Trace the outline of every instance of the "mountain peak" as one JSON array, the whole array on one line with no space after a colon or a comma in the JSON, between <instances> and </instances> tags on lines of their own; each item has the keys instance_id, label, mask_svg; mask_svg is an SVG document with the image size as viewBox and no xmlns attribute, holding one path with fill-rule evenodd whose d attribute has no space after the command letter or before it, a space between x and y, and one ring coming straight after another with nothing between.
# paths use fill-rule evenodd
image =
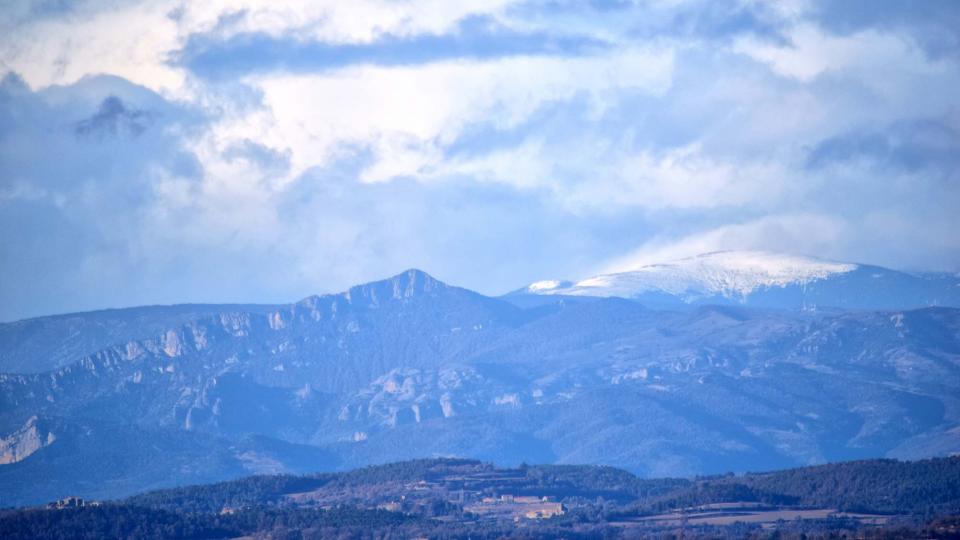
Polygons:
<instances>
[{"instance_id":1,"label":"mountain peak","mask_svg":"<svg viewBox=\"0 0 960 540\"><path fill-rule=\"evenodd\" d=\"M450 287L422 270L411 268L389 278L352 287L345 295L352 301L362 298L368 300L374 304L390 299L398 300L432 293Z\"/></svg>"},{"instance_id":2,"label":"mountain peak","mask_svg":"<svg viewBox=\"0 0 960 540\"><path fill-rule=\"evenodd\" d=\"M321 296L314 295L301 300L298 304L312 306L322 298L343 298L349 303L368 303L372 305L377 305L389 299L395 300L413 297L443 289L450 288L447 284L438 280L420 269L410 268L391 277L354 286L341 293L326 294Z\"/></svg>"},{"instance_id":3,"label":"mountain peak","mask_svg":"<svg viewBox=\"0 0 960 540\"><path fill-rule=\"evenodd\" d=\"M858 265L824 260L812 257L764 251L714 251L665 263L643 266L632 271L639 272L655 273L665 268L690 276L699 276L714 283L708 283L711 289L734 291L741 294L746 294L760 286L783 286L790 283L803 282L824 278L832 274L849 272L857 269Z\"/></svg>"},{"instance_id":4,"label":"mountain peak","mask_svg":"<svg viewBox=\"0 0 960 540\"><path fill-rule=\"evenodd\" d=\"M403 289L412 294L418 292L426 292L449 287L446 283L440 281L424 271L415 268L411 268L397 275L390 279L393 284L395 289Z\"/></svg>"},{"instance_id":5,"label":"mountain peak","mask_svg":"<svg viewBox=\"0 0 960 540\"><path fill-rule=\"evenodd\" d=\"M869 309L942 305L958 305L958 281L950 276L917 276L879 267L832 261L806 256L763 251L716 251L665 262L638 266L626 271L601 274L575 282L551 281L536 282L512 294L602 297L619 297L637 300L652 306L674 307L685 304L749 304L754 306L796 309L814 309L819 305L838 307Z\"/></svg>"},{"instance_id":6,"label":"mountain peak","mask_svg":"<svg viewBox=\"0 0 960 540\"><path fill-rule=\"evenodd\" d=\"M423 270L416 268L409 268L389 279L407 279L428 281L432 281L440 284L441 282Z\"/></svg>"},{"instance_id":7,"label":"mountain peak","mask_svg":"<svg viewBox=\"0 0 960 540\"><path fill-rule=\"evenodd\" d=\"M580 296L603 296L636 297L646 294L658 294L676 297L686 302L709 297L743 298L758 290L804 284L856 270L858 265L823 260L811 257L762 251L715 251L666 262L643 265L627 271L597 275L576 282L548 281L535 282L523 290L528 294L552 294Z\"/></svg>"}]
</instances>

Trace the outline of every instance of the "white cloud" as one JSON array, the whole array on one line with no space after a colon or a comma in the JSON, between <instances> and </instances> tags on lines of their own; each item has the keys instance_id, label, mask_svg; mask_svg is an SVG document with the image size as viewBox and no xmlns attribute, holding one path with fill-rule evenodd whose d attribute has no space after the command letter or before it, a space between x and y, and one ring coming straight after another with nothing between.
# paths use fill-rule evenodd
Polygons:
<instances>
[{"instance_id":1,"label":"white cloud","mask_svg":"<svg viewBox=\"0 0 960 540\"><path fill-rule=\"evenodd\" d=\"M418 66L391 67L359 66L321 75L291 75L255 77L248 82L263 93L263 110L225 122L216 128L218 140L254 138L273 148L291 150L292 162L291 178L311 167L325 165L346 148L362 148L372 152L373 164L360 175L365 181L382 181L401 176L430 176L431 170L441 166L442 150L455 142L469 125L482 123L501 130L517 127L543 106L585 96L594 108L601 110L612 96L627 93L661 94L671 85L672 55L669 51L632 49L608 55L569 58L555 57L512 57L487 61L441 62Z\"/></svg>"},{"instance_id":2,"label":"white cloud","mask_svg":"<svg viewBox=\"0 0 960 540\"><path fill-rule=\"evenodd\" d=\"M444 174L456 174L477 180L501 183L524 189L541 189L548 192L570 212L587 213L627 207L654 210L673 208L711 208L754 204L775 205L782 196L795 188L788 178L793 174L781 164L760 158L728 161L709 155L698 143L662 150L632 149L629 141L620 143L595 139L591 132L552 146L535 137L518 146L451 163L437 172Z\"/></svg>"},{"instance_id":3,"label":"white cloud","mask_svg":"<svg viewBox=\"0 0 960 540\"><path fill-rule=\"evenodd\" d=\"M744 159L727 162L704 153L699 144L693 144L661 152L644 151L634 154L627 154L601 168L613 180L605 182L601 179L582 185L572 196L578 201L597 206L608 204L618 204L656 209L669 208L708 208L722 206L739 206L753 203L774 204L782 192L790 187L783 177L788 173L778 164L766 164L762 160Z\"/></svg>"},{"instance_id":4,"label":"white cloud","mask_svg":"<svg viewBox=\"0 0 960 540\"><path fill-rule=\"evenodd\" d=\"M783 44L761 40L751 36L740 37L734 44L733 50L765 63L780 75L808 82L825 73L836 73L844 76L869 74L874 76L860 78L866 83L881 89L887 84L891 75L901 76L916 72L939 70L935 62L930 62L919 48L907 38L891 33L883 33L876 30L865 30L846 36L830 35L812 23L800 23L785 33L789 43Z\"/></svg>"},{"instance_id":5,"label":"white cloud","mask_svg":"<svg viewBox=\"0 0 960 540\"><path fill-rule=\"evenodd\" d=\"M260 32L275 36L317 40L330 43L369 43L385 35L404 37L423 34L444 34L454 30L459 22L469 16L499 16L507 6L516 0L486 0L466 2L452 2L444 0L352 0L348 2L336 0L296 0L281 2L266 0L227 0L214 3L206 2L188 4L182 16L190 28L205 28L224 15L235 14L220 30L220 35L225 37L246 32Z\"/></svg>"},{"instance_id":6,"label":"white cloud","mask_svg":"<svg viewBox=\"0 0 960 540\"><path fill-rule=\"evenodd\" d=\"M168 16L174 4L164 1L99 5L95 2L82 3L64 15L16 23L0 23L0 67L17 72L35 89L55 84L70 84L87 75L98 74L113 74L156 90L172 91L182 86L185 76L179 69L167 65L167 55L181 44L177 23Z\"/></svg>"},{"instance_id":7,"label":"white cloud","mask_svg":"<svg viewBox=\"0 0 960 540\"><path fill-rule=\"evenodd\" d=\"M299 0L284 2L265 0L224 0L213 2L182 2L178 0L150 0L131 2L86 0L78 2L61 12L31 17L28 7L0 15L0 68L17 72L34 88L73 83L86 75L101 74L115 75L171 96L189 99L188 73L171 62L176 52L182 49L191 35L213 31L222 39L241 33L263 33L277 37L316 40L331 43L369 43L385 35L407 37L423 34L444 34L456 30L458 23L468 16L489 16L496 19L513 0L488 0L473 2L450 2L442 0L324 0Z\"/></svg>"}]
</instances>

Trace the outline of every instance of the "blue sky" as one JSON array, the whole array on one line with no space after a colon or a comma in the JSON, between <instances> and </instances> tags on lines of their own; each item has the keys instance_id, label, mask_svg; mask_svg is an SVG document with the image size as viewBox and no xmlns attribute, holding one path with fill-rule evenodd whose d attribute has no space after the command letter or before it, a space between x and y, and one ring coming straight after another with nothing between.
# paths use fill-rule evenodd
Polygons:
<instances>
[{"instance_id":1,"label":"blue sky","mask_svg":"<svg viewBox=\"0 0 960 540\"><path fill-rule=\"evenodd\" d=\"M104 307L177 302L286 302L419 267L447 281L494 295L548 277L573 278L719 249L767 249L909 269L960 271L960 7L953 1L686 0L565 2L408 0L301 1L232 0L226 1L4 1L0 31L0 320Z\"/></svg>"}]
</instances>

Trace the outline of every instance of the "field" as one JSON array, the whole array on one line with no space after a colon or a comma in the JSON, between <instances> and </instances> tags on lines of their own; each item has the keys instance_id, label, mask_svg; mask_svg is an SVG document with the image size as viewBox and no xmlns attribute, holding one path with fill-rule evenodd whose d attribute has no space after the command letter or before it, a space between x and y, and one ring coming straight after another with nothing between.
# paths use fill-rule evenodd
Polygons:
<instances>
[{"instance_id":1,"label":"field","mask_svg":"<svg viewBox=\"0 0 960 540\"><path fill-rule=\"evenodd\" d=\"M844 512L829 508L781 507L766 505L760 503L743 501L709 504L658 514L638 517L626 520L611 522L615 526L631 527L640 526L644 527L697 526L709 525L724 526L739 523L760 525L766 527L773 527L779 523L800 520L822 520L834 518L851 519L862 525L884 525L891 519L890 515Z\"/></svg>"}]
</instances>

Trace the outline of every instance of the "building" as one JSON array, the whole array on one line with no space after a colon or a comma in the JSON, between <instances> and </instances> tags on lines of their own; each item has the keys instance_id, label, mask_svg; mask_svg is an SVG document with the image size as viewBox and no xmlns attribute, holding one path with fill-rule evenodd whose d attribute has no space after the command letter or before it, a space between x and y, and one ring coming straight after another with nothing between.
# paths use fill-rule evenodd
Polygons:
<instances>
[{"instance_id":1,"label":"building","mask_svg":"<svg viewBox=\"0 0 960 540\"><path fill-rule=\"evenodd\" d=\"M531 504L527 505L526 511L523 516L528 519L545 519L565 514L565 510L562 504L557 502L540 502L542 503Z\"/></svg>"},{"instance_id":2,"label":"building","mask_svg":"<svg viewBox=\"0 0 960 540\"><path fill-rule=\"evenodd\" d=\"M72 496L54 502L48 503L47 507L53 509L79 508L85 506L84 498Z\"/></svg>"}]
</instances>

